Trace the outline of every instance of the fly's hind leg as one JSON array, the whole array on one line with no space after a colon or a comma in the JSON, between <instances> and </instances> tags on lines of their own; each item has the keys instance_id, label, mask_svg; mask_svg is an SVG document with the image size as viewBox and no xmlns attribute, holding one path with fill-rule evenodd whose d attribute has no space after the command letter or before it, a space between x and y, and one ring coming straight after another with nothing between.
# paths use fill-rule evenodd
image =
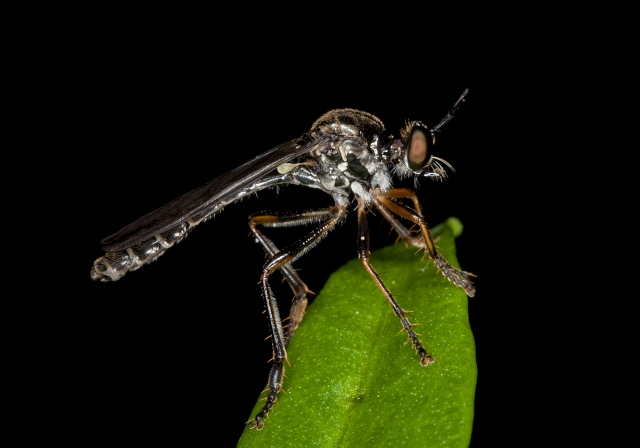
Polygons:
<instances>
[{"instance_id":1,"label":"fly's hind leg","mask_svg":"<svg viewBox=\"0 0 640 448\"><path fill-rule=\"evenodd\" d=\"M296 213L263 213L250 215L249 226L257 242L261 244L268 257L273 257L281 251L268 236L267 237L258 227L290 227L315 223L324 221L333 213L333 209L322 209ZM291 288L294 296L291 306L285 333L285 345L287 345L304 317L308 303L307 294L314 294L301 279L291 262L288 262L278 268L281 273ZM305 253L311 247L304 249Z\"/></svg>"},{"instance_id":2,"label":"fly's hind leg","mask_svg":"<svg viewBox=\"0 0 640 448\"><path fill-rule=\"evenodd\" d=\"M294 295L291 305L287 324L284 336L286 346L304 317L308 303L307 295L313 293L302 280L290 262L279 268L279 270L291 288ZM266 253L270 258L274 256L280 251L272 240L267 237L255 228L252 228L256 240L261 243Z\"/></svg>"},{"instance_id":3,"label":"fly's hind leg","mask_svg":"<svg viewBox=\"0 0 640 448\"><path fill-rule=\"evenodd\" d=\"M284 363L287 359L286 347L303 317L307 304L307 295L310 291L294 270L292 263L308 251L327 235L329 231L343 219L346 214L346 207L337 205L326 209L302 212L301 213L257 214L250 216L249 223L252 233L262 245L268 257L263 269L260 281L270 326L273 355L273 364L269 375L266 401L261 410L249 423L250 428L262 429L266 418L273 407L281 390L284 376ZM257 227L289 227L309 224L321 222L320 226L286 249L281 250ZM294 292L294 300L292 304L288 328L285 335L275 296L269 284L269 278L276 270L280 271Z\"/></svg>"}]
</instances>

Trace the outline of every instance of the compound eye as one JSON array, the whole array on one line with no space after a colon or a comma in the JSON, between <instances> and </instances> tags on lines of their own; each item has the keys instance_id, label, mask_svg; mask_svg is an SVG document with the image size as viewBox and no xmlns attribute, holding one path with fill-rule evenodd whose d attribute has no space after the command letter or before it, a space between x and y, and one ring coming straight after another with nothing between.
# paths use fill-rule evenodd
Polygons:
<instances>
[{"instance_id":1,"label":"compound eye","mask_svg":"<svg viewBox=\"0 0 640 448\"><path fill-rule=\"evenodd\" d=\"M411 134L407 156L408 167L415 171L422 169L428 161L428 141L427 136L421 127L414 127Z\"/></svg>"}]
</instances>

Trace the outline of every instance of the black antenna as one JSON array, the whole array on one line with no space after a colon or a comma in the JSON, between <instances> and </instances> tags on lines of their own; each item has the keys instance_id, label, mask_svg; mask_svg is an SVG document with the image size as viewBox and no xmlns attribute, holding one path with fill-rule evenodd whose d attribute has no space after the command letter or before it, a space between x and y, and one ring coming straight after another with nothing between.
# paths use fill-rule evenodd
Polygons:
<instances>
[{"instance_id":1,"label":"black antenna","mask_svg":"<svg viewBox=\"0 0 640 448\"><path fill-rule=\"evenodd\" d=\"M447 122L453 118L453 114L456 112L460 105L463 101L468 92L468 88L465 90L457 101L440 123L435 126L430 130L432 134L440 130Z\"/></svg>"}]
</instances>

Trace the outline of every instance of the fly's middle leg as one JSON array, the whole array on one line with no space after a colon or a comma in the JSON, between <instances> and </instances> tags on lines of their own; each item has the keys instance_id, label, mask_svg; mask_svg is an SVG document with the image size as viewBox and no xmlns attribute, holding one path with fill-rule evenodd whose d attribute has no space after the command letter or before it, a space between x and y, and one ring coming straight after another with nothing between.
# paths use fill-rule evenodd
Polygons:
<instances>
[{"instance_id":1,"label":"fly's middle leg","mask_svg":"<svg viewBox=\"0 0 640 448\"><path fill-rule=\"evenodd\" d=\"M413 330L413 326L406 317L406 312L397 302L372 266L369 259L370 254L368 225L366 216L369 211L363 202L359 201L358 210L358 254L363 265L387 300L400 320L403 327L412 343L412 345L420 357L420 365L425 366L435 362L435 358L428 353L417 335Z\"/></svg>"}]
</instances>

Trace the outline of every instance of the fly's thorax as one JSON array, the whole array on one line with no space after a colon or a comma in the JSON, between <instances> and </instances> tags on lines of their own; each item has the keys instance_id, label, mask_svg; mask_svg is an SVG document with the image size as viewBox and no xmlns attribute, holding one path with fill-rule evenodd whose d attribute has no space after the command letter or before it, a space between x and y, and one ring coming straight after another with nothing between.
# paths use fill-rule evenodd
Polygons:
<instances>
[{"instance_id":1,"label":"fly's thorax","mask_svg":"<svg viewBox=\"0 0 640 448\"><path fill-rule=\"evenodd\" d=\"M347 195L353 192L359 195L352 187L353 183L358 183L358 191L375 187L386 189L390 188L390 178L386 165L380 158L376 150L378 145L372 145L373 142L361 136L343 136L323 147L315 161L315 171L318 178L326 190L330 192L338 190Z\"/></svg>"},{"instance_id":2,"label":"fly's thorax","mask_svg":"<svg viewBox=\"0 0 640 448\"><path fill-rule=\"evenodd\" d=\"M341 159L338 163L338 169L348 177L353 180L369 180L377 170L378 164L376 157L371 153L366 141L363 139L345 139L340 148L340 153Z\"/></svg>"},{"instance_id":3,"label":"fly's thorax","mask_svg":"<svg viewBox=\"0 0 640 448\"><path fill-rule=\"evenodd\" d=\"M379 144L379 140L385 129L383 123L375 116L366 112L353 109L334 109L326 113L314 122L306 137L311 141L319 140L324 142L309 154L314 157L315 165L314 170L324 189L330 192L339 192L348 194L352 191L351 184L356 181L366 189L370 189L373 182L377 185L388 185L387 177L386 162L382 163Z\"/></svg>"},{"instance_id":4,"label":"fly's thorax","mask_svg":"<svg viewBox=\"0 0 640 448\"><path fill-rule=\"evenodd\" d=\"M369 113L353 109L335 109L326 113L316 120L309 131L313 134L321 131L330 132L338 135L347 136L361 136L371 142L384 133L384 126L380 119Z\"/></svg>"}]
</instances>

